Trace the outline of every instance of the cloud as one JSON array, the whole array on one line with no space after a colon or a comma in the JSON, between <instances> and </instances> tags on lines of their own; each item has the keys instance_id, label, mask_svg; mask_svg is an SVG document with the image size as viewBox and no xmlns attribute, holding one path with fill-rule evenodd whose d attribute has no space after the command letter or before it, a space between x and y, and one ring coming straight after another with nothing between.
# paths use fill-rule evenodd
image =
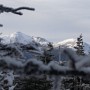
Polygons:
<instances>
[{"instance_id":1,"label":"cloud","mask_svg":"<svg viewBox=\"0 0 90 90\"><path fill-rule=\"evenodd\" d=\"M18 7L19 6L28 6L35 7L36 11L35 12L31 12L23 10L21 11L25 14L21 17L16 15L10 14L12 13L7 14L5 13L2 15L0 15L1 19L0 23L3 23L4 25L3 29L7 29L11 34L11 31L22 31L28 33L30 33L30 35L35 35L47 38L50 40L58 40L56 41L63 39L71 37L77 34L77 37L80 33L84 33L84 35L87 35L87 40L85 41L88 41L89 37L88 33L90 32L90 24L89 26L90 20L90 11L89 13L90 5L90 1L88 0L84 1L86 0L21 0L23 1L13 0L15 1L10 0L6 1L7 0L0 0L1 3L3 3L8 6Z\"/></svg>"}]
</instances>

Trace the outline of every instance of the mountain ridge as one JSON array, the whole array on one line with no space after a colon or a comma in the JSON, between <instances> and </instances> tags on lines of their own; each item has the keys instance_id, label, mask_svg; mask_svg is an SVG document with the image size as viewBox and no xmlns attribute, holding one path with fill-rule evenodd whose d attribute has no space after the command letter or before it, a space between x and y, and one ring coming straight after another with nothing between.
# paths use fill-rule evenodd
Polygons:
<instances>
[{"instance_id":1,"label":"mountain ridge","mask_svg":"<svg viewBox=\"0 0 90 90\"><path fill-rule=\"evenodd\" d=\"M6 44L15 43L20 43L25 45L30 44L40 44L41 46L39 47L44 46L46 46L51 42L43 38L39 37L30 36L25 34L21 32L16 32L14 33L13 33L10 35L1 36L2 40L3 38L2 42ZM74 46L76 46L76 42L77 40L73 38L69 39L68 39L61 41L57 43L55 43L53 44L54 48L56 48L60 46L62 47L66 47L74 49ZM84 49L86 54L88 54L90 51L90 45L85 42L84 43Z\"/></svg>"},{"instance_id":2,"label":"mountain ridge","mask_svg":"<svg viewBox=\"0 0 90 90\"><path fill-rule=\"evenodd\" d=\"M75 50L75 48L74 48L77 44L77 42L76 44L77 40L73 38L69 39L67 39L60 42L54 44L54 48L55 46L56 48L60 46L63 47L71 48ZM90 52L90 45L85 42L84 43L84 50L86 54L89 54Z\"/></svg>"},{"instance_id":3,"label":"mountain ridge","mask_svg":"<svg viewBox=\"0 0 90 90\"><path fill-rule=\"evenodd\" d=\"M30 36L25 34L21 32L17 32L13 33L9 35L3 35L0 37L4 40L1 41L6 44L13 43L20 43L26 45L27 44L34 43L34 42L38 43L42 45L45 44L45 45L49 43L50 42L45 39L40 37L38 37Z\"/></svg>"}]
</instances>

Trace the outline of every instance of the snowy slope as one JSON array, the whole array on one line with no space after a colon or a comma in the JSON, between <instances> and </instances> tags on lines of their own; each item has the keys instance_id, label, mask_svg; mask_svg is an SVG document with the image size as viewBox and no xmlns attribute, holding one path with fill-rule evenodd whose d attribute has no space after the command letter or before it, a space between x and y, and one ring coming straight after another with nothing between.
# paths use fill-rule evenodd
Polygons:
<instances>
[{"instance_id":1,"label":"snowy slope","mask_svg":"<svg viewBox=\"0 0 90 90\"><path fill-rule=\"evenodd\" d=\"M66 47L74 49L75 45L76 47L76 41L78 40L71 38L73 39L67 39L65 40L54 44L54 47L60 47L58 46L65 47ZM90 51L90 45L84 42L84 49L86 54L88 54Z\"/></svg>"},{"instance_id":2,"label":"snowy slope","mask_svg":"<svg viewBox=\"0 0 90 90\"><path fill-rule=\"evenodd\" d=\"M7 52L6 48L12 49L15 49L16 52L20 53L20 56L18 53L18 57L19 55L21 59L22 57L27 58L36 58L33 56L39 55L37 54L42 54L44 49L45 48L46 48L48 43L49 43L46 39L38 37L35 37L29 36L21 32L18 32L14 33L10 35L5 35L3 36L2 34L1 38L3 39L2 42L2 43L6 45L4 48L5 48L5 50L1 50L0 53L1 56L6 55L7 57L8 51ZM11 56L16 57L15 52L13 52L13 53L8 56ZM1 49L3 48L1 47L0 47Z\"/></svg>"},{"instance_id":3,"label":"snowy slope","mask_svg":"<svg viewBox=\"0 0 90 90\"><path fill-rule=\"evenodd\" d=\"M2 42L6 44L13 43L20 43L26 45L26 44L35 43L42 45L46 45L45 46L50 42L45 39L40 37L35 37L29 36L21 32L16 32L10 35L8 35L0 36L4 39L3 40Z\"/></svg>"},{"instance_id":4,"label":"snowy slope","mask_svg":"<svg viewBox=\"0 0 90 90\"><path fill-rule=\"evenodd\" d=\"M72 39L74 38L70 39L67 39L65 40L54 44L55 47L62 46L72 47L76 46L76 39Z\"/></svg>"},{"instance_id":5,"label":"snowy slope","mask_svg":"<svg viewBox=\"0 0 90 90\"><path fill-rule=\"evenodd\" d=\"M12 43L20 43L26 45L24 44L28 44L32 42L33 41L32 37L29 36L24 34L25 33L18 32L16 32L10 35L8 35L2 36L3 40L2 42L7 44Z\"/></svg>"},{"instance_id":6,"label":"snowy slope","mask_svg":"<svg viewBox=\"0 0 90 90\"><path fill-rule=\"evenodd\" d=\"M15 43L15 42L24 44L28 44L32 42L33 41L32 37L31 37L20 32L16 32L16 33L10 35L10 39L11 43Z\"/></svg>"},{"instance_id":7,"label":"snowy slope","mask_svg":"<svg viewBox=\"0 0 90 90\"><path fill-rule=\"evenodd\" d=\"M50 42L45 39L40 37L33 37L33 39L35 42L40 44L41 45L46 45Z\"/></svg>"}]
</instances>

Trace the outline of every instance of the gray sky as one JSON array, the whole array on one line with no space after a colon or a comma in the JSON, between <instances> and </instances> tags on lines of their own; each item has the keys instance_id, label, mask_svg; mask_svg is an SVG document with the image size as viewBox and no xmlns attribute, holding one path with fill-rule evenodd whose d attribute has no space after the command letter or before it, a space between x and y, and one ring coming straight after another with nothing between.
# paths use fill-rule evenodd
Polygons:
<instances>
[{"instance_id":1,"label":"gray sky","mask_svg":"<svg viewBox=\"0 0 90 90\"><path fill-rule=\"evenodd\" d=\"M25 11L27 10L21 11L25 14L22 16L15 15L11 13L6 13L0 14L0 23L4 24L4 27L2 28L0 28L1 32L3 32L3 34L8 34L19 31L32 36L38 36L43 37L49 40L50 41L58 42L59 41L70 38L76 38L82 33L84 37L84 41L90 43L90 8L90 0L0 0L0 4L4 4L4 5L13 7L26 6L33 7L37 10L33 12L31 11Z\"/></svg>"}]
</instances>

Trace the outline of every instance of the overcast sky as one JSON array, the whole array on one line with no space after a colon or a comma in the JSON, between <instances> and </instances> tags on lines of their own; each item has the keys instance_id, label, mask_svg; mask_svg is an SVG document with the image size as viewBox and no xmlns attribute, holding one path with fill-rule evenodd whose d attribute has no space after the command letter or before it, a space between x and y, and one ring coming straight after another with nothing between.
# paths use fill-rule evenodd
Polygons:
<instances>
[{"instance_id":1,"label":"overcast sky","mask_svg":"<svg viewBox=\"0 0 90 90\"><path fill-rule=\"evenodd\" d=\"M16 7L14 8L21 6L26 6L33 7L37 10L35 11L29 11L23 10L21 11L25 14L22 16L21 16L10 13L7 14L7 13L0 14L0 23L1 23L5 26L2 28L0 28L1 32L3 32L3 34L8 34L19 31L29 35L32 36L38 36L43 37L49 40L50 41L57 42L66 39L72 38L76 38L82 33L86 42L90 43L90 8L90 0L0 0L0 4L2 4L11 7Z\"/></svg>"}]
</instances>

